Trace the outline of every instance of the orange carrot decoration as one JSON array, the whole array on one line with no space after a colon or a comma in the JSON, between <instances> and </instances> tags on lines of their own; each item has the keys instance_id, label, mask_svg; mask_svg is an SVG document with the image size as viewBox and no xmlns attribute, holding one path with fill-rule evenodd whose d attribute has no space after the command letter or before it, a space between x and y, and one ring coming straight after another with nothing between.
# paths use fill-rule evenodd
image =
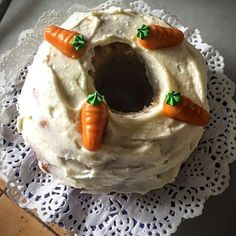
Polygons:
<instances>
[{"instance_id":1,"label":"orange carrot decoration","mask_svg":"<svg viewBox=\"0 0 236 236\"><path fill-rule=\"evenodd\" d=\"M209 122L210 118L210 113L195 103L185 96L182 95L178 92L171 91L173 92L167 94L164 102L164 106L163 108L165 115L171 118L191 124L200 126L204 126L205 125Z\"/></svg>"},{"instance_id":2,"label":"orange carrot decoration","mask_svg":"<svg viewBox=\"0 0 236 236\"><path fill-rule=\"evenodd\" d=\"M84 50L85 40L83 35L78 33L78 32L73 31L64 29L56 26L48 26L45 31L44 34L44 39L46 40L59 50L64 54L69 57L76 59L80 58L84 53Z\"/></svg>"},{"instance_id":3,"label":"orange carrot decoration","mask_svg":"<svg viewBox=\"0 0 236 236\"><path fill-rule=\"evenodd\" d=\"M81 118L82 138L83 146L90 151L97 151L101 148L102 144L104 131L107 123L108 117L108 110L107 106L104 102L104 97L102 96L97 92L94 93L89 95L87 99L87 101L83 106L81 112Z\"/></svg>"},{"instance_id":4,"label":"orange carrot decoration","mask_svg":"<svg viewBox=\"0 0 236 236\"><path fill-rule=\"evenodd\" d=\"M169 28L156 25L149 25L151 26L142 25L142 27L138 29L137 36L139 38L139 42L144 48L151 49L157 49L169 47L174 46L181 44L184 39L184 34L179 30L175 28Z\"/></svg>"}]
</instances>

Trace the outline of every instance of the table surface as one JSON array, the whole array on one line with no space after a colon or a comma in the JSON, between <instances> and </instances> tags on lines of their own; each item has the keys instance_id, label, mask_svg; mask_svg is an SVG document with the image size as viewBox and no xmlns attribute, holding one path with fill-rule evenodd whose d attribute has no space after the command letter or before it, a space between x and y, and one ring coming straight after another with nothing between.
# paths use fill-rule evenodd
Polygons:
<instances>
[{"instance_id":1,"label":"table surface","mask_svg":"<svg viewBox=\"0 0 236 236\"><path fill-rule=\"evenodd\" d=\"M236 82L236 67L235 63L236 55L236 47L232 45L236 40L236 16L235 12L236 6L236 1L232 0L207 0L209 1L199 0L145 0L154 10L156 8L169 10L180 18L185 25L191 28L198 28L201 32L202 37L204 41L213 46L220 51L225 60L225 74L230 78ZM230 165L230 172L231 176L230 185L224 193L218 196L209 198L204 208L203 213L200 217L184 221L179 227L174 236L210 236L235 235L236 229L235 219L236 207L236 162ZM34 27L39 17L46 11L52 9L68 9L72 4L79 3L92 7L104 2L104 0L55 0L51 1L45 0L26 0L16 1L12 2L6 15L0 24L0 54L9 49L15 46L19 33L26 29Z\"/></svg>"}]
</instances>

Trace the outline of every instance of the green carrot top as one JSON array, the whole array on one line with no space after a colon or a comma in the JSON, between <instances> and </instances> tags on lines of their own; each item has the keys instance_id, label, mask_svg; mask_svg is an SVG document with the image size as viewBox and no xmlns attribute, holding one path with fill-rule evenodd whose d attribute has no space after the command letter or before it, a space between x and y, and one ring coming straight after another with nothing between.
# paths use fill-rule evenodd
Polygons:
<instances>
[{"instance_id":1,"label":"green carrot top","mask_svg":"<svg viewBox=\"0 0 236 236\"><path fill-rule=\"evenodd\" d=\"M143 39L148 37L150 32L150 27L143 24L139 29L138 27L137 37Z\"/></svg>"},{"instance_id":2,"label":"green carrot top","mask_svg":"<svg viewBox=\"0 0 236 236\"><path fill-rule=\"evenodd\" d=\"M180 92L173 91L169 93L168 93L165 98L165 100L166 104L167 104L171 106L175 106L179 104L181 100L181 96Z\"/></svg>"},{"instance_id":3,"label":"green carrot top","mask_svg":"<svg viewBox=\"0 0 236 236\"><path fill-rule=\"evenodd\" d=\"M83 35L81 34L77 34L76 36L75 34L70 43L70 44L74 46L74 47L77 51L81 49L85 45L86 41Z\"/></svg>"},{"instance_id":4,"label":"green carrot top","mask_svg":"<svg viewBox=\"0 0 236 236\"><path fill-rule=\"evenodd\" d=\"M94 106L101 104L104 102L104 96L100 94L96 91L96 92L93 93L88 95L87 100L88 103Z\"/></svg>"}]
</instances>

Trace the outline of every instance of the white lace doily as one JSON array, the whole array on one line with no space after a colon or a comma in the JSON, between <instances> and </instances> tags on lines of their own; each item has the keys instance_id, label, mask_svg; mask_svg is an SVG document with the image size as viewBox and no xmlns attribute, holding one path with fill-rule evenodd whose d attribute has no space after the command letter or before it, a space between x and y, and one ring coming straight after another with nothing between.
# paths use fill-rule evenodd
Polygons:
<instances>
[{"instance_id":1,"label":"white lace doily","mask_svg":"<svg viewBox=\"0 0 236 236\"><path fill-rule=\"evenodd\" d=\"M236 132L236 108L235 103L232 99L235 89L234 83L223 74L224 63L221 54L211 46L202 42L199 30L191 30L183 26L178 18L162 10L153 10L144 2L139 1L130 3L130 7L140 12L154 15L183 30L188 41L200 50L208 65L209 70L208 77L208 97L212 118L197 148L182 168L175 182L167 185L161 189L152 191L145 195L133 194L92 195L80 193L80 190L62 185L50 176L41 172L38 167L35 155L29 147L25 145L21 135L17 133L15 125L17 116L16 103L27 72L27 67L42 40L42 30L49 24L60 24L75 11L89 11L85 6L74 5L67 11L48 11L40 18L35 28L23 32L20 36L16 47L0 57L0 96L1 100L0 109L0 114L1 157L0 162L1 172L8 180L8 195L22 207L26 207L30 209L36 208L39 216L44 222L55 222L64 227L70 232L79 233L79 235L169 235L174 232L183 219L194 217L201 214L204 203L210 196L222 193L228 185L229 179L229 163L236 159L235 150L236 144L235 140ZM100 10L109 8L111 6L122 6L122 0L111 0L97 7Z\"/></svg>"}]
</instances>

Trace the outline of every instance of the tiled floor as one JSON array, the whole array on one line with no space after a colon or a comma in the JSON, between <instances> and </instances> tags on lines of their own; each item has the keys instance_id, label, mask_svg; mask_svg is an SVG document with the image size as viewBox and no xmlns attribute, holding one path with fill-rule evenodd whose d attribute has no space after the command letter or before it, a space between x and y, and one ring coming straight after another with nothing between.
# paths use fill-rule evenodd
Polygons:
<instances>
[{"instance_id":1,"label":"tiled floor","mask_svg":"<svg viewBox=\"0 0 236 236\"><path fill-rule=\"evenodd\" d=\"M8 198L5 191L6 186L4 182L0 178L0 235L9 236L64 236L68 235L64 229L60 227L55 224L45 224L40 221L34 213L26 210L19 207Z\"/></svg>"}]
</instances>

